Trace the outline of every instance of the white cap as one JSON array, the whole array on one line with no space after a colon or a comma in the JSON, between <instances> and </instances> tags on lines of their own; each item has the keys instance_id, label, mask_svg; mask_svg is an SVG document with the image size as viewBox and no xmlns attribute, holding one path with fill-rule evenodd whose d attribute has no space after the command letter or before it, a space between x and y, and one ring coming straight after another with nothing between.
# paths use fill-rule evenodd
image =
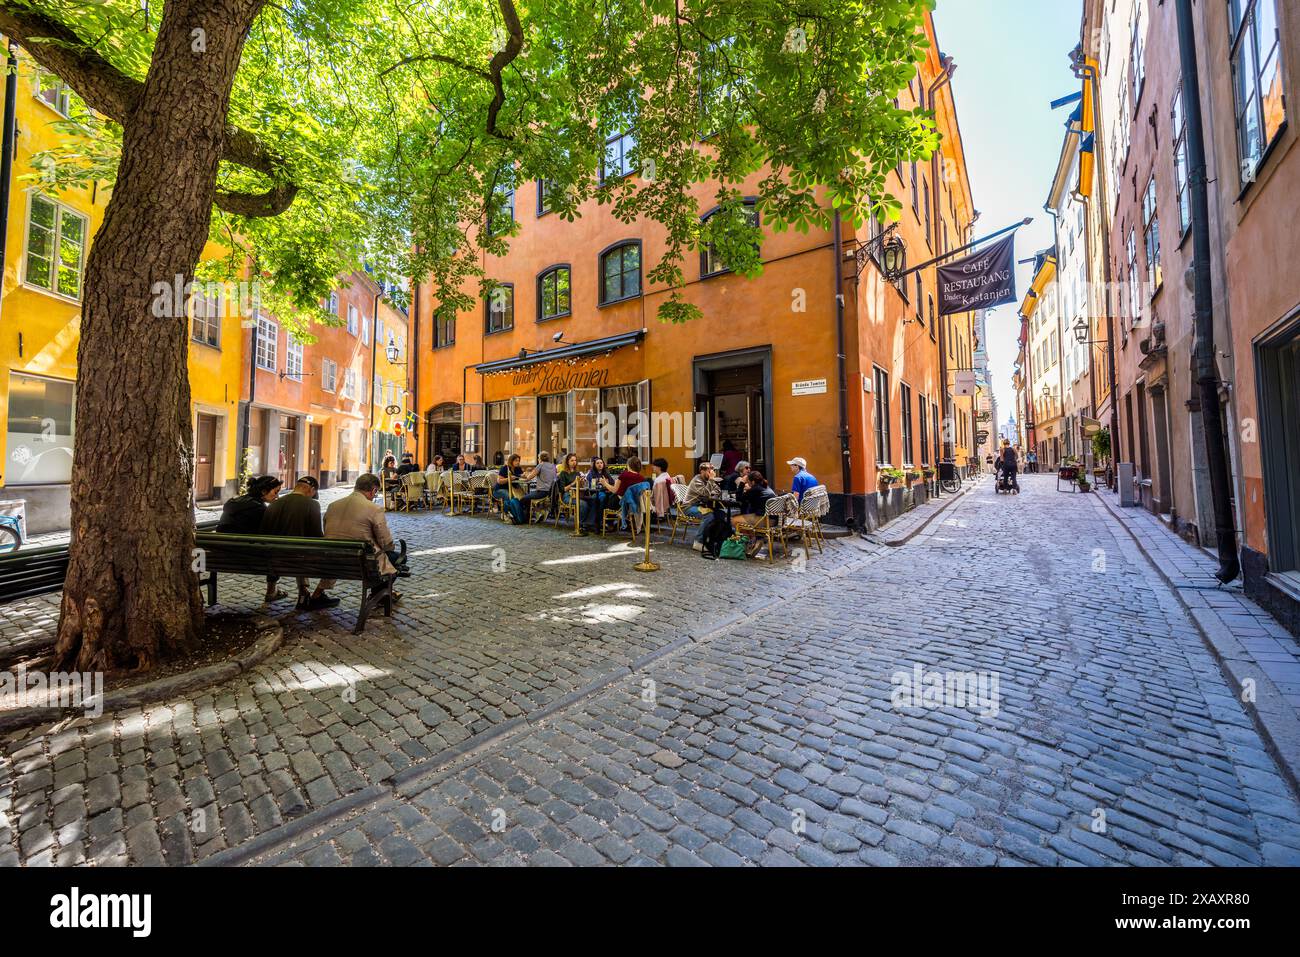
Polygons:
<instances>
[{"instance_id":1,"label":"white cap","mask_svg":"<svg viewBox=\"0 0 1300 957\"><path fill-rule=\"evenodd\" d=\"M787 465L800 467L798 468L806 470L807 466L806 460L800 456L788 461Z\"/></svg>"}]
</instances>

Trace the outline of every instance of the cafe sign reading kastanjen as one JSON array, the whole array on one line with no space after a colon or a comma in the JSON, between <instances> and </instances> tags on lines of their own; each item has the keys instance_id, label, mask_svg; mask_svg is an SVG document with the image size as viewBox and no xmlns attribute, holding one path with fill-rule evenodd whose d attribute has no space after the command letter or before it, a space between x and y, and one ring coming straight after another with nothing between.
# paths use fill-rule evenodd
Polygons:
<instances>
[{"instance_id":1,"label":"cafe sign reading kastanjen","mask_svg":"<svg viewBox=\"0 0 1300 957\"><path fill-rule=\"evenodd\" d=\"M938 269L939 301L939 314L944 316L982 310L1017 301L1015 284L1014 234L1002 240L985 250Z\"/></svg>"}]
</instances>

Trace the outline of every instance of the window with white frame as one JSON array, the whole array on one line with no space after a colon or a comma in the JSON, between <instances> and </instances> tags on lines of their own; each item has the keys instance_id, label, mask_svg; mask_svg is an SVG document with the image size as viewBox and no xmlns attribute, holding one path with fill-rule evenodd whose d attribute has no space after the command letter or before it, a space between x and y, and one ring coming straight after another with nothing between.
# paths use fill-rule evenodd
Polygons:
<instances>
[{"instance_id":1,"label":"window with white frame","mask_svg":"<svg viewBox=\"0 0 1300 957\"><path fill-rule=\"evenodd\" d=\"M1144 3L1140 0L1136 8L1133 25L1132 42L1132 54L1134 93L1133 99L1135 103L1140 102L1145 84L1145 56L1146 52Z\"/></svg>"},{"instance_id":2,"label":"window with white frame","mask_svg":"<svg viewBox=\"0 0 1300 957\"><path fill-rule=\"evenodd\" d=\"M1161 261L1161 248L1154 172L1148 183L1143 199L1143 219L1144 245L1147 262L1147 277L1153 295L1161 287L1163 279Z\"/></svg>"},{"instance_id":3,"label":"window with white frame","mask_svg":"<svg viewBox=\"0 0 1300 957\"><path fill-rule=\"evenodd\" d=\"M256 363L259 368L273 372L277 371L278 353L278 324L268 320L259 315L257 319L257 332Z\"/></svg>"},{"instance_id":4,"label":"window with white frame","mask_svg":"<svg viewBox=\"0 0 1300 957\"><path fill-rule=\"evenodd\" d=\"M1282 55L1275 0L1229 0L1231 41L1230 55L1234 93L1241 183L1252 182L1260 162L1286 122L1286 106L1281 65Z\"/></svg>"},{"instance_id":5,"label":"window with white frame","mask_svg":"<svg viewBox=\"0 0 1300 957\"><path fill-rule=\"evenodd\" d=\"M1181 82L1173 102L1172 112L1175 183L1179 216L1180 235L1185 235L1190 225L1189 165L1185 105L1184 101L1185 91Z\"/></svg>"},{"instance_id":6,"label":"window with white frame","mask_svg":"<svg viewBox=\"0 0 1300 957\"><path fill-rule=\"evenodd\" d=\"M34 78L35 94L37 98L65 117L69 115L70 96L71 88L56 76L47 72L38 70Z\"/></svg>"},{"instance_id":7,"label":"window with white frame","mask_svg":"<svg viewBox=\"0 0 1300 957\"><path fill-rule=\"evenodd\" d=\"M636 138L634 132L629 131L613 135L606 140L603 160L601 164L601 181L625 177L633 172L633 155L636 150Z\"/></svg>"},{"instance_id":8,"label":"window with white frame","mask_svg":"<svg viewBox=\"0 0 1300 957\"><path fill-rule=\"evenodd\" d=\"M289 337L286 344L286 362L285 373L286 377L300 382L303 377L303 345Z\"/></svg>"},{"instance_id":9,"label":"window with white frame","mask_svg":"<svg viewBox=\"0 0 1300 957\"><path fill-rule=\"evenodd\" d=\"M322 387L324 391L335 392L337 388L337 362L328 358L322 358Z\"/></svg>"},{"instance_id":10,"label":"window with white frame","mask_svg":"<svg viewBox=\"0 0 1300 957\"><path fill-rule=\"evenodd\" d=\"M221 301L219 296L194 295L190 300L190 305L192 316L191 332L193 340L213 347L218 347L220 338Z\"/></svg>"},{"instance_id":11,"label":"window with white frame","mask_svg":"<svg viewBox=\"0 0 1300 957\"><path fill-rule=\"evenodd\" d=\"M342 393L343 398L353 400L357 399L357 389L358 379L355 369L348 368L344 370L344 375Z\"/></svg>"},{"instance_id":12,"label":"window with white frame","mask_svg":"<svg viewBox=\"0 0 1300 957\"><path fill-rule=\"evenodd\" d=\"M70 208L37 193L31 193L29 202L26 250L24 261L24 281L28 284L74 299L80 298L84 266L88 218Z\"/></svg>"},{"instance_id":13,"label":"window with white frame","mask_svg":"<svg viewBox=\"0 0 1300 957\"><path fill-rule=\"evenodd\" d=\"M368 317L361 320L361 329L362 341L364 345L370 345L370 325L371 321Z\"/></svg>"},{"instance_id":14,"label":"window with white frame","mask_svg":"<svg viewBox=\"0 0 1300 957\"><path fill-rule=\"evenodd\" d=\"M339 297L337 291L333 291L329 294L327 310L330 314L338 316L339 312Z\"/></svg>"},{"instance_id":15,"label":"window with white frame","mask_svg":"<svg viewBox=\"0 0 1300 957\"><path fill-rule=\"evenodd\" d=\"M359 331L358 311L355 306L349 304L347 310L347 329L348 333L354 336L358 335Z\"/></svg>"}]
</instances>

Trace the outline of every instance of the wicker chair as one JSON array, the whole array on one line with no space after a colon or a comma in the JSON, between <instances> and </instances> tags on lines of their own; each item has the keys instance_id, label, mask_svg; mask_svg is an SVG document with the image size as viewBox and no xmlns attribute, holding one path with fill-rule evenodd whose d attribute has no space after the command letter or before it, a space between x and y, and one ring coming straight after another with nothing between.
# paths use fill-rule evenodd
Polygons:
<instances>
[{"instance_id":1,"label":"wicker chair","mask_svg":"<svg viewBox=\"0 0 1300 957\"><path fill-rule=\"evenodd\" d=\"M491 491L494 484L494 473L485 471L472 473L468 483L468 513L472 514L482 509L490 512L494 510L494 500L491 495Z\"/></svg>"},{"instance_id":2,"label":"wicker chair","mask_svg":"<svg viewBox=\"0 0 1300 957\"><path fill-rule=\"evenodd\" d=\"M423 499L425 484L424 473L416 471L402 475L394 495L396 506L399 510L410 512Z\"/></svg>"},{"instance_id":3,"label":"wicker chair","mask_svg":"<svg viewBox=\"0 0 1300 957\"><path fill-rule=\"evenodd\" d=\"M829 513L830 503L828 491L825 486L819 485L805 491L802 501L798 505L798 515L803 535L805 553L809 552L809 543L816 544L819 554L823 552L825 539L821 520Z\"/></svg>"},{"instance_id":4,"label":"wicker chair","mask_svg":"<svg viewBox=\"0 0 1300 957\"><path fill-rule=\"evenodd\" d=\"M747 524L737 530L748 537L765 541L768 563L774 562L776 542L780 542L785 551L784 537L788 521L797 509L797 499L793 494L772 497L767 500L763 516L751 524Z\"/></svg>"},{"instance_id":5,"label":"wicker chair","mask_svg":"<svg viewBox=\"0 0 1300 957\"><path fill-rule=\"evenodd\" d=\"M685 542L688 536L688 529L702 525L701 519L688 514L682 504L687 494L688 486L674 483L672 487L673 496L672 521L670 532L669 544L673 543L679 527L683 530L683 541Z\"/></svg>"},{"instance_id":6,"label":"wicker chair","mask_svg":"<svg viewBox=\"0 0 1300 957\"><path fill-rule=\"evenodd\" d=\"M551 515L553 525L557 527L564 526L575 527L578 521L575 514L579 506L580 497L577 493L581 486L581 478L567 488L563 492L556 500L556 506ZM567 494L570 500L566 503L564 498Z\"/></svg>"},{"instance_id":7,"label":"wicker chair","mask_svg":"<svg viewBox=\"0 0 1300 957\"><path fill-rule=\"evenodd\" d=\"M461 507L472 507L469 483L471 477L470 473L463 471L451 472L448 491L446 496L447 508L447 515L456 514Z\"/></svg>"}]
</instances>

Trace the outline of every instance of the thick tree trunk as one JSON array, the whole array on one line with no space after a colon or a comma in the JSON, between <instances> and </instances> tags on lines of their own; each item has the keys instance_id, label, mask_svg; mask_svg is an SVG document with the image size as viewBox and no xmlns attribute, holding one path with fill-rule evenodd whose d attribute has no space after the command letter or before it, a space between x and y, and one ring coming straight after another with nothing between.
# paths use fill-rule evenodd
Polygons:
<instances>
[{"instance_id":1,"label":"thick tree trunk","mask_svg":"<svg viewBox=\"0 0 1300 957\"><path fill-rule=\"evenodd\" d=\"M168 0L143 94L123 126L123 148L118 176L101 229L96 233L87 268L78 359L77 430L71 483L72 543L57 645L60 667L83 669L147 668L193 646L203 611L191 560L193 447L187 362L188 319L168 298L167 309L155 308L155 283L189 282L207 237L218 166L226 130L230 92L248 29L264 0Z\"/></svg>"}]
</instances>

